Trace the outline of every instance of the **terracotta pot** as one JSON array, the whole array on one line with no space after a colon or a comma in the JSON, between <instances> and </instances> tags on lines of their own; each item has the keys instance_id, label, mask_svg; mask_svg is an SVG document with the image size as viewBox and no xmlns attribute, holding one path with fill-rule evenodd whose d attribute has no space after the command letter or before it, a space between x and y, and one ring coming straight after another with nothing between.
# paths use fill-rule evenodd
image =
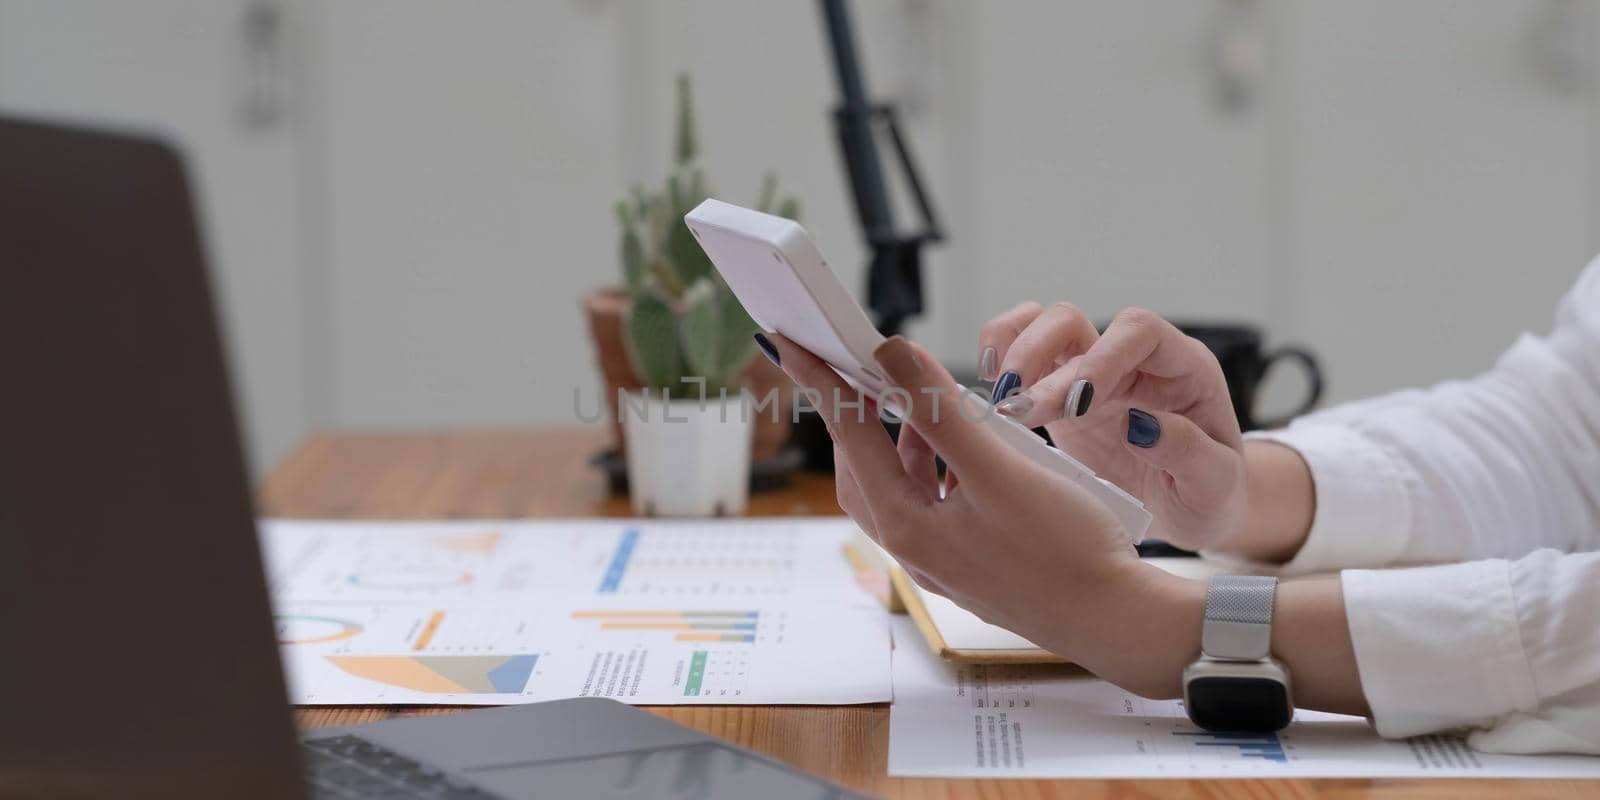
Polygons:
<instances>
[{"instance_id":1,"label":"terracotta pot","mask_svg":"<svg viewBox=\"0 0 1600 800\"><path fill-rule=\"evenodd\" d=\"M618 407L618 390L629 391L641 388L626 350L625 323L631 303L627 291L619 286L592 290L584 297L583 305L595 349L607 406L612 421L614 442L619 453L626 451ZM757 398L764 398L770 390L777 389L779 397L776 423L770 408L764 408L756 415L752 435L752 460L759 461L774 458L789 440L792 426L792 383L784 372L764 358L756 357L743 372L744 383Z\"/></svg>"}]
</instances>

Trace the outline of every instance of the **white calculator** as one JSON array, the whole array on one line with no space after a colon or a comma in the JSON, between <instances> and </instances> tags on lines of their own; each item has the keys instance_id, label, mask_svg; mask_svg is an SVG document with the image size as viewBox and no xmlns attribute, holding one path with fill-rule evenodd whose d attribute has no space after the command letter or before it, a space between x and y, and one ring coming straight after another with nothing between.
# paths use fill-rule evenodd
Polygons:
<instances>
[{"instance_id":1,"label":"white calculator","mask_svg":"<svg viewBox=\"0 0 1600 800\"><path fill-rule=\"evenodd\" d=\"M755 322L764 329L781 334L829 364L849 385L878 400L893 386L878 369L872 354L884 339L838 279L804 229L794 221L708 198L684 217L704 251ZM1024 426L989 409L987 396L963 386L970 397L961 402L985 406L981 421L1013 447L1036 463L1062 475L1089 490L1118 517L1136 544L1142 540L1152 518L1140 500L1097 476L1092 469L1050 445ZM890 411L895 411L892 401L884 399Z\"/></svg>"}]
</instances>

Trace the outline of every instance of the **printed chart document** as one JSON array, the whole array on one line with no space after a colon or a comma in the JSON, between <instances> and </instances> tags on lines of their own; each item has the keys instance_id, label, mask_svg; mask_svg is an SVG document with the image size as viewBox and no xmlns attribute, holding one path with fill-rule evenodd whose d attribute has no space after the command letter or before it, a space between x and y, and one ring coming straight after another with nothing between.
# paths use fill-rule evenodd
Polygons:
<instances>
[{"instance_id":1,"label":"printed chart document","mask_svg":"<svg viewBox=\"0 0 1600 800\"><path fill-rule=\"evenodd\" d=\"M492 522L341 522L265 520L260 528L291 701L300 704L511 704L580 696L601 696L639 704L842 704L886 701L891 696L888 617L879 603L860 589L840 547L856 530L847 519L704 522L609 520Z\"/></svg>"},{"instance_id":2,"label":"printed chart document","mask_svg":"<svg viewBox=\"0 0 1600 800\"><path fill-rule=\"evenodd\" d=\"M1189 723L1178 700L1149 701L1068 667L1028 665L956 665L941 661L923 644L920 634L906 619L895 619L894 684L888 769L891 775L930 777L1100 778L1429 777L1600 778L1600 758L1577 756L1508 756L1473 752L1458 737L1426 736L1403 741L1382 740L1362 718L1297 710L1294 724L1279 734L1208 733Z\"/></svg>"}]
</instances>

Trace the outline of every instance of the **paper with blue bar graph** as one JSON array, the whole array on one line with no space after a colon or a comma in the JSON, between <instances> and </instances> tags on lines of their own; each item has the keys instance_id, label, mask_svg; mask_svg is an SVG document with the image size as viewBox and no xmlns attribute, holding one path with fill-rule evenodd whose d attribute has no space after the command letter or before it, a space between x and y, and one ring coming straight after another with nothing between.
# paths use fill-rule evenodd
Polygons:
<instances>
[{"instance_id":1,"label":"paper with blue bar graph","mask_svg":"<svg viewBox=\"0 0 1600 800\"><path fill-rule=\"evenodd\" d=\"M293 702L301 704L430 704L497 705L579 696L603 696L639 704L843 704L887 701L891 696L888 619L879 602L861 589L840 548L855 530L846 519L689 522L614 520L385 522L263 521L261 535L274 602L278 637Z\"/></svg>"},{"instance_id":2,"label":"paper with blue bar graph","mask_svg":"<svg viewBox=\"0 0 1600 800\"><path fill-rule=\"evenodd\" d=\"M896 619L888 768L891 775L911 777L1118 778L1419 777L1600 777L1600 759L1581 756L1507 756L1471 751L1458 737L1428 736L1399 741L1381 739L1363 718L1298 710L1291 726L1278 734L1208 733L1190 724L1178 700L1146 700L1072 668L1059 665L957 665L938 660L909 620Z\"/></svg>"}]
</instances>

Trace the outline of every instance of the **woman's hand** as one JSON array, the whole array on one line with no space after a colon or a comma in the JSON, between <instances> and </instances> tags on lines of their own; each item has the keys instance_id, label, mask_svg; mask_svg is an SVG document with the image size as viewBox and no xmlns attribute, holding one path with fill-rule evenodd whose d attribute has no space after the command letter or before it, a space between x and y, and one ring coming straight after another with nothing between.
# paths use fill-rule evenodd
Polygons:
<instances>
[{"instance_id":1,"label":"woman's hand","mask_svg":"<svg viewBox=\"0 0 1600 800\"><path fill-rule=\"evenodd\" d=\"M771 335L782 368L812 395L835 441L839 502L864 530L898 558L915 580L993 623L1004 626L1126 688L1150 696L1174 696L1184 666L1197 655L1204 587L1140 562L1125 531L1113 515L1085 489L1027 459L957 406L959 389L946 371L922 349L896 336L874 354L880 366L911 404L896 447L877 418L874 404L856 405L859 395L818 359L780 336ZM961 478L942 498L935 466L936 451Z\"/></svg>"},{"instance_id":2,"label":"woman's hand","mask_svg":"<svg viewBox=\"0 0 1600 800\"><path fill-rule=\"evenodd\" d=\"M1047 308L1027 302L989 321L980 332L980 364L985 378L1018 383L1023 389L999 403L997 410L1031 427L1045 426L1056 445L1143 501L1155 517L1149 535L1188 549L1213 548L1241 528L1247 509L1246 467L1242 438L1221 368L1209 349L1152 312L1134 308L1119 314L1102 336L1076 306L1061 302Z\"/></svg>"}]
</instances>

